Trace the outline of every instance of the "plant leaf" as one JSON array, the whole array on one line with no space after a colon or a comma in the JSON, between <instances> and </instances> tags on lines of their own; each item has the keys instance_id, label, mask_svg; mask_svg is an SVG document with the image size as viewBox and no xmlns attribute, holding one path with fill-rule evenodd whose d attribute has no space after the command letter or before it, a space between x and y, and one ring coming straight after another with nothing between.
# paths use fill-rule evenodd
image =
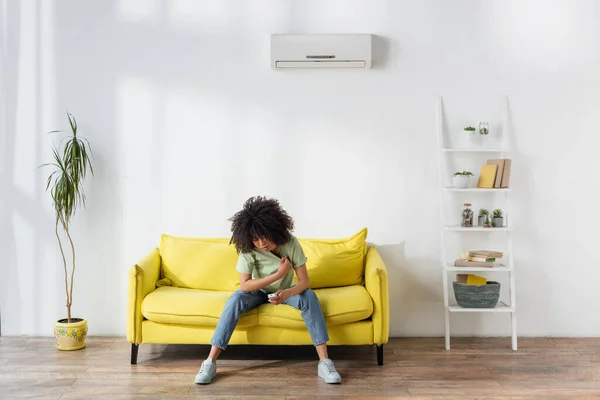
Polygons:
<instances>
[{"instance_id":1,"label":"plant leaf","mask_svg":"<svg viewBox=\"0 0 600 400\"><path fill-rule=\"evenodd\" d=\"M74 138L77 134L77 123L73 115L67 112L67 114Z\"/></svg>"},{"instance_id":2,"label":"plant leaf","mask_svg":"<svg viewBox=\"0 0 600 400\"><path fill-rule=\"evenodd\" d=\"M55 163L46 163L38 168L50 166L55 168L47 178L46 189L50 191L57 217L64 229L68 229L71 219L79 205L86 206L86 196L84 190L84 181L88 171L93 175L94 173L90 155L93 156L88 139L83 138L79 139L77 135L78 126L75 117L67 112L72 134L61 139L58 147L53 146L52 153Z\"/></svg>"}]
</instances>

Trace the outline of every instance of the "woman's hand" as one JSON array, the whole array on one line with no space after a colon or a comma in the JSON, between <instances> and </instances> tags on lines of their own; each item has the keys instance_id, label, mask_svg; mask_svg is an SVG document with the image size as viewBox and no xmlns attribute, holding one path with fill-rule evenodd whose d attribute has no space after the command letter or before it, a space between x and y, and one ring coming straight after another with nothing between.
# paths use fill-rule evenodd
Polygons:
<instances>
[{"instance_id":1,"label":"woman's hand","mask_svg":"<svg viewBox=\"0 0 600 400\"><path fill-rule=\"evenodd\" d=\"M269 299L269 303L276 305L284 303L290 296L290 293L288 289L284 290L278 290L275 294L277 295Z\"/></svg>"},{"instance_id":2,"label":"woman's hand","mask_svg":"<svg viewBox=\"0 0 600 400\"><path fill-rule=\"evenodd\" d=\"M279 263L277 273L280 279L287 275L290 271L292 267L292 265L290 261L287 257L282 257Z\"/></svg>"}]
</instances>

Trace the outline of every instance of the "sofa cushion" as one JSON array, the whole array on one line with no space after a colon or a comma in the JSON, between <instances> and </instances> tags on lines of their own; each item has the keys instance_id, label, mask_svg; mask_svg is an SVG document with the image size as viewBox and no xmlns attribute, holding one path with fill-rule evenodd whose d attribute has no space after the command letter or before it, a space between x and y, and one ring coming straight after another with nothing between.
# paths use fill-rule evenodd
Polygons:
<instances>
[{"instance_id":1,"label":"sofa cushion","mask_svg":"<svg viewBox=\"0 0 600 400\"><path fill-rule=\"evenodd\" d=\"M367 249L366 238L368 229L364 228L352 236L344 239L298 239L307 258L307 268L310 281L310 287L314 289L319 288L359 285L363 283L363 277L366 253Z\"/></svg>"},{"instance_id":2,"label":"sofa cushion","mask_svg":"<svg viewBox=\"0 0 600 400\"><path fill-rule=\"evenodd\" d=\"M363 320L371 316L373 309L372 299L366 290L364 286L356 285L343 287L319 289L314 290L317 297L326 320L326 325L336 325L359 321ZM258 321L259 325L275 327L292 328L304 328L305 324L300 311L290 306L284 305L265 304L258 307Z\"/></svg>"},{"instance_id":3,"label":"sofa cushion","mask_svg":"<svg viewBox=\"0 0 600 400\"><path fill-rule=\"evenodd\" d=\"M166 235L162 235L159 251L161 256L161 278L168 278L174 286L187 288L234 292L239 286L239 274L235 269L238 257L235 247L229 244L229 239L221 238L210 239L196 238L183 238Z\"/></svg>"},{"instance_id":4,"label":"sofa cushion","mask_svg":"<svg viewBox=\"0 0 600 400\"><path fill-rule=\"evenodd\" d=\"M225 304L232 292L211 291L173 287L167 287L158 288L146 296L142 303L142 315L147 319L159 323L208 326L216 327L218 321ZM258 322L257 310L253 309L246 313L240 318L238 326L243 327L255 326Z\"/></svg>"}]
</instances>

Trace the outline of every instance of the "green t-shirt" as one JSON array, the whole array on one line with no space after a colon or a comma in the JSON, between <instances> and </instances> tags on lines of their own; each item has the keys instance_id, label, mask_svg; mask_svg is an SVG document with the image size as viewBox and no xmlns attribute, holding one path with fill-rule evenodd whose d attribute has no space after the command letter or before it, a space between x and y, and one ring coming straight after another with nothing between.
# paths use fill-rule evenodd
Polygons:
<instances>
[{"instance_id":1,"label":"green t-shirt","mask_svg":"<svg viewBox=\"0 0 600 400\"><path fill-rule=\"evenodd\" d=\"M290 272L281 279L264 288L268 293L273 293L279 290L287 289L293 286L294 269L301 266L306 263L307 259L298 240L292 236L292 239L286 244L279 246L280 257L270 252L265 252L256 248L248 253L240 253L236 267L236 269L239 273L251 274L253 279L260 279L271 275L277 272L281 258L287 256L291 261L293 268Z\"/></svg>"}]
</instances>

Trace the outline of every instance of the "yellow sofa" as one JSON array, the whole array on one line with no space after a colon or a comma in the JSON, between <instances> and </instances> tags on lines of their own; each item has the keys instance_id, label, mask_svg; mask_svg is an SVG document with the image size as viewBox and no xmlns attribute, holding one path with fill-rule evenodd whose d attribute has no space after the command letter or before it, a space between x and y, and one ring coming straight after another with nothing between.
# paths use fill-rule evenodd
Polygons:
<instances>
[{"instance_id":1,"label":"yellow sofa","mask_svg":"<svg viewBox=\"0 0 600 400\"><path fill-rule=\"evenodd\" d=\"M235 269L238 254L226 238L185 238L162 235L160 246L153 250L129 270L127 338L132 345L131 364L137 364L138 344L209 344L226 300L239 286L239 274ZM366 243L367 228L350 237L339 239L298 239L308 260L307 265L311 287L319 299L326 321L330 338L328 345L376 345L378 365L383 365L383 346L389 339L389 317L388 280L386 268L376 248ZM312 343L299 310L283 305L264 304L242 315L229 344L288 345L308 345Z\"/></svg>"}]
</instances>

